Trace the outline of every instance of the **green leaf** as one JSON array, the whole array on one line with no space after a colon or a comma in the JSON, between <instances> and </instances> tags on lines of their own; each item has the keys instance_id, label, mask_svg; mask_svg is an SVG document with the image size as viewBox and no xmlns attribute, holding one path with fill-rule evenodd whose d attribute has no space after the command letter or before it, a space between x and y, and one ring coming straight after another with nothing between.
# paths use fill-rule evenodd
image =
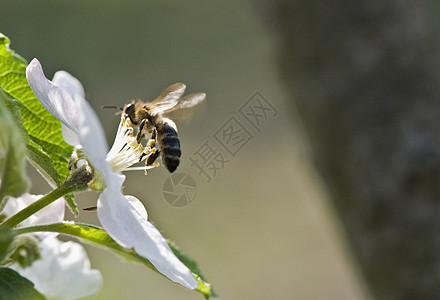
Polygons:
<instances>
[{"instance_id":1,"label":"green leaf","mask_svg":"<svg viewBox=\"0 0 440 300\"><path fill-rule=\"evenodd\" d=\"M59 174L52 161L50 157L40 146L29 139L26 148L26 154L29 161L34 167L49 183L54 188L60 185Z\"/></svg>"},{"instance_id":2,"label":"green leaf","mask_svg":"<svg viewBox=\"0 0 440 300\"><path fill-rule=\"evenodd\" d=\"M38 292L34 287L33 283L27 279L21 276L20 274L13 270L8 268L0 268L0 300L43 300L46 298Z\"/></svg>"},{"instance_id":3,"label":"green leaf","mask_svg":"<svg viewBox=\"0 0 440 300\"><path fill-rule=\"evenodd\" d=\"M31 163L43 177L47 179L50 185L55 188L60 185L59 174L57 170L54 166L52 161L49 155L45 152L41 146L32 141L23 125L21 114L22 107L23 105L17 100L12 98L8 95L0 88L2 92L6 95L5 103L12 118L15 123L17 128L25 139L27 143L26 148L26 155Z\"/></svg>"},{"instance_id":4,"label":"green leaf","mask_svg":"<svg viewBox=\"0 0 440 300\"><path fill-rule=\"evenodd\" d=\"M204 277L195 260L190 257L185 253L172 241L168 241L168 243L173 252L179 259L182 263L190 269L192 273L196 274L199 285L198 289L204 294L207 299L211 296L212 297L216 297L218 296L214 291L209 283L207 283Z\"/></svg>"},{"instance_id":5,"label":"green leaf","mask_svg":"<svg viewBox=\"0 0 440 300\"><path fill-rule=\"evenodd\" d=\"M6 105L8 98L0 87L0 172L0 212L6 204L7 196L19 197L29 188L29 181L25 173L25 147L22 135L12 119Z\"/></svg>"},{"instance_id":6,"label":"green leaf","mask_svg":"<svg viewBox=\"0 0 440 300\"><path fill-rule=\"evenodd\" d=\"M71 222L64 222L60 223L57 223L19 228L14 231L18 234L40 231L56 232L73 236L80 239L85 242L111 252L128 261L133 262L142 263L162 275L151 263L150 261L136 253L133 249L128 249L124 248L115 242L103 229L93 225ZM199 284L198 288L196 290L204 295L207 300L211 296L216 296L212 289L210 284L204 281L203 276L197 266L193 259L190 258L172 243L168 242L175 254L193 273Z\"/></svg>"},{"instance_id":7,"label":"green leaf","mask_svg":"<svg viewBox=\"0 0 440 300\"><path fill-rule=\"evenodd\" d=\"M27 151L28 157L31 162L50 183L59 185L69 175L68 164L68 160L73 150L73 147L64 142L61 131L61 125L59 121L46 110L37 99L30 88L27 82L25 73L27 62L13 51L9 49L9 39L0 33L0 87L12 98L17 99L20 103L20 110L22 119L16 121L22 124L28 136L27 143ZM54 168L59 174L59 179L54 172ZM52 167L47 158L48 156L52 162Z\"/></svg>"}]
</instances>

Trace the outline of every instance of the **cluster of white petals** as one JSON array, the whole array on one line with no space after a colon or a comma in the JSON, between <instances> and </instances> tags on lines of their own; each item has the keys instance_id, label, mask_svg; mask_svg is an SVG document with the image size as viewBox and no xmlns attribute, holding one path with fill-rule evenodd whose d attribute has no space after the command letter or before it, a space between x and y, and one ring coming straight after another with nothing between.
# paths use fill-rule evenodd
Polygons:
<instances>
[{"instance_id":1,"label":"cluster of white petals","mask_svg":"<svg viewBox=\"0 0 440 300\"><path fill-rule=\"evenodd\" d=\"M41 258L33 262L30 266L23 268L18 263L14 263L11 267L35 284L36 289L41 293L50 298L54 298L62 300L70 300L77 299L91 295L99 291L102 285L102 277L99 271L91 269L90 262L84 249L80 244L71 241L63 242L57 239L57 233L29 233L38 243ZM47 206L19 224L19 226L27 226L49 224L63 221L64 217L65 207L64 199L61 198ZM41 196L25 194L18 198L11 198L2 212L5 216L11 216L40 198Z\"/></svg>"},{"instance_id":2,"label":"cluster of white petals","mask_svg":"<svg viewBox=\"0 0 440 300\"><path fill-rule=\"evenodd\" d=\"M19 267L14 269L35 284L36 289L49 298L64 300L68 300L79 299L96 293L101 289L102 283L102 276L99 270L91 269L90 262L84 249L80 244L71 241L63 242L54 237L50 237L43 240L39 243L41 259L37 260L29 267L23 269Z\"/></svg>"},{"instance_id":3,"label":"cluster of white petals","mask_svg":"<svg viewBox=\"0 0 440 300\"><path fill-rule=\"evenodd\" d=\"M166 240L161 234L147 219L147 213L142 203L133 196L122 195L122 185L126 177L118 172L128 168L130 163L138 162L151 149L137 149L123 146L133 140L128 139L132 136L121 129L124 124L119 127L121 131L115 142L117 145L107 158L107 144L101 124L93 110L85 99L83 87L78 80L66 72L60 71L55 74L53 81L47 79L38 60L34 59L28 66L26 72L29 85L38 99L46 109L63 123L63 136L67 142L75 146L82 146L93 166L101 171L104 175L106 187L99 197L97 203L97 209L98 217L102 226L115 241L122 246L129 249L133 248L138 254L148 259L156 268L160 272L171 280L191 289L197 288L198 284L192 273L173 253Z\"/></svg>"}]
</instances>

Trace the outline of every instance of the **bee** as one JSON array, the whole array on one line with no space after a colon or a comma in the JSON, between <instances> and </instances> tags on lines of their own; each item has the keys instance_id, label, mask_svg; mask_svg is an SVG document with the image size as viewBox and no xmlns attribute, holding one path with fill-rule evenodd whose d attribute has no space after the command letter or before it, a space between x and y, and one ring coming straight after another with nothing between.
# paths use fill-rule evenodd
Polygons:
<instances>
[{"instance_id":1,"label":"bee","mask_svg":"<svg viewBox=\"0 0 440 300\"><path fill-rule=\"evenodd\" d=\"M150 155L146 162L147 166L151 166L160 155L164 165L170 173L174 172L180 163L181 151L176 124L170 119L163 116L168 113L182 109L192 107L203 101L206 97L206 93L195 93L182 97L186 89L186 85L182 83L175 83L164 90L160 95L150 102L145 102L138 100L131 100L127 102L123 109L123 113L127 115L133 124L138 127L136 138L139 144L143 137L148 137L151 141L158 143L158 151Z\"/></svg>"}]
</instances>

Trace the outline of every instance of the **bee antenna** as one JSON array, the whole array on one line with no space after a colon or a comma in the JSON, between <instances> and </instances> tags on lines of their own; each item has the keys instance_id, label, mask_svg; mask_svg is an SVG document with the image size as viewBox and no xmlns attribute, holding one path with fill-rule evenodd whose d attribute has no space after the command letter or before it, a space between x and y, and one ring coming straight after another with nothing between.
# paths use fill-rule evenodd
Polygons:
<instances>
[{"instance_id":1,"label":"bee antenna","mask_svg":"<svg viewBox=\"0 0 440 300\"><path fill-rule=\"evenodd\" d=\"M111 108L111 109L115 109L120 110L118 111L114 114L118 115L122 113L123 109L122 107L113 105L108 105L110 106L101 106L102 109Z\"/></svg>"},{"instance_id":2,"label":"bee antenna","mask_svg":"<svg viewBox=\"0 0 440 300\"><path fill-rule=\"evenodd\" d=\"M106 106L101 106L102 109L106 109L108 108L115 109L119 109L121 112L123 109L123 108L119 106L113 105L110 105Z\"/></svg>"}]
</instances>

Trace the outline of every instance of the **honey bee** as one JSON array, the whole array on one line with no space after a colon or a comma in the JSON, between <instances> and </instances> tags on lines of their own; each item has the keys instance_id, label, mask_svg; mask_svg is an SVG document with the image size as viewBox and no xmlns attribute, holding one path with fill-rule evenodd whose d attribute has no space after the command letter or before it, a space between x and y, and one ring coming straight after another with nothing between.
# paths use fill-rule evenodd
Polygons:
<instances>
[{"instance_id":1,"label":"honey bee","mask_svg":"<svg viewBox=\"0 0 440 300\"><path fill-rule=\"evenodd\" d=\"M180 142L178 137L176 124L170 119L163 116L168 113L178 110L192 107L203 101L206 97L206 93L195 93L182 97L186 89L186 85L182 83L175 83L167 88L156 98L150 102L145 102L138 100L131 100L127 102L123 109L123 113L127 115L133 124L138 127L136 138L139 144L143 137L149 138L154 144L154 141L158 142L158 151L150 155L146 162L147 166L151 166L160 155L164 165L170 173L173 173L179 165L181 155Z\"/></svg>"}]
</instances>

